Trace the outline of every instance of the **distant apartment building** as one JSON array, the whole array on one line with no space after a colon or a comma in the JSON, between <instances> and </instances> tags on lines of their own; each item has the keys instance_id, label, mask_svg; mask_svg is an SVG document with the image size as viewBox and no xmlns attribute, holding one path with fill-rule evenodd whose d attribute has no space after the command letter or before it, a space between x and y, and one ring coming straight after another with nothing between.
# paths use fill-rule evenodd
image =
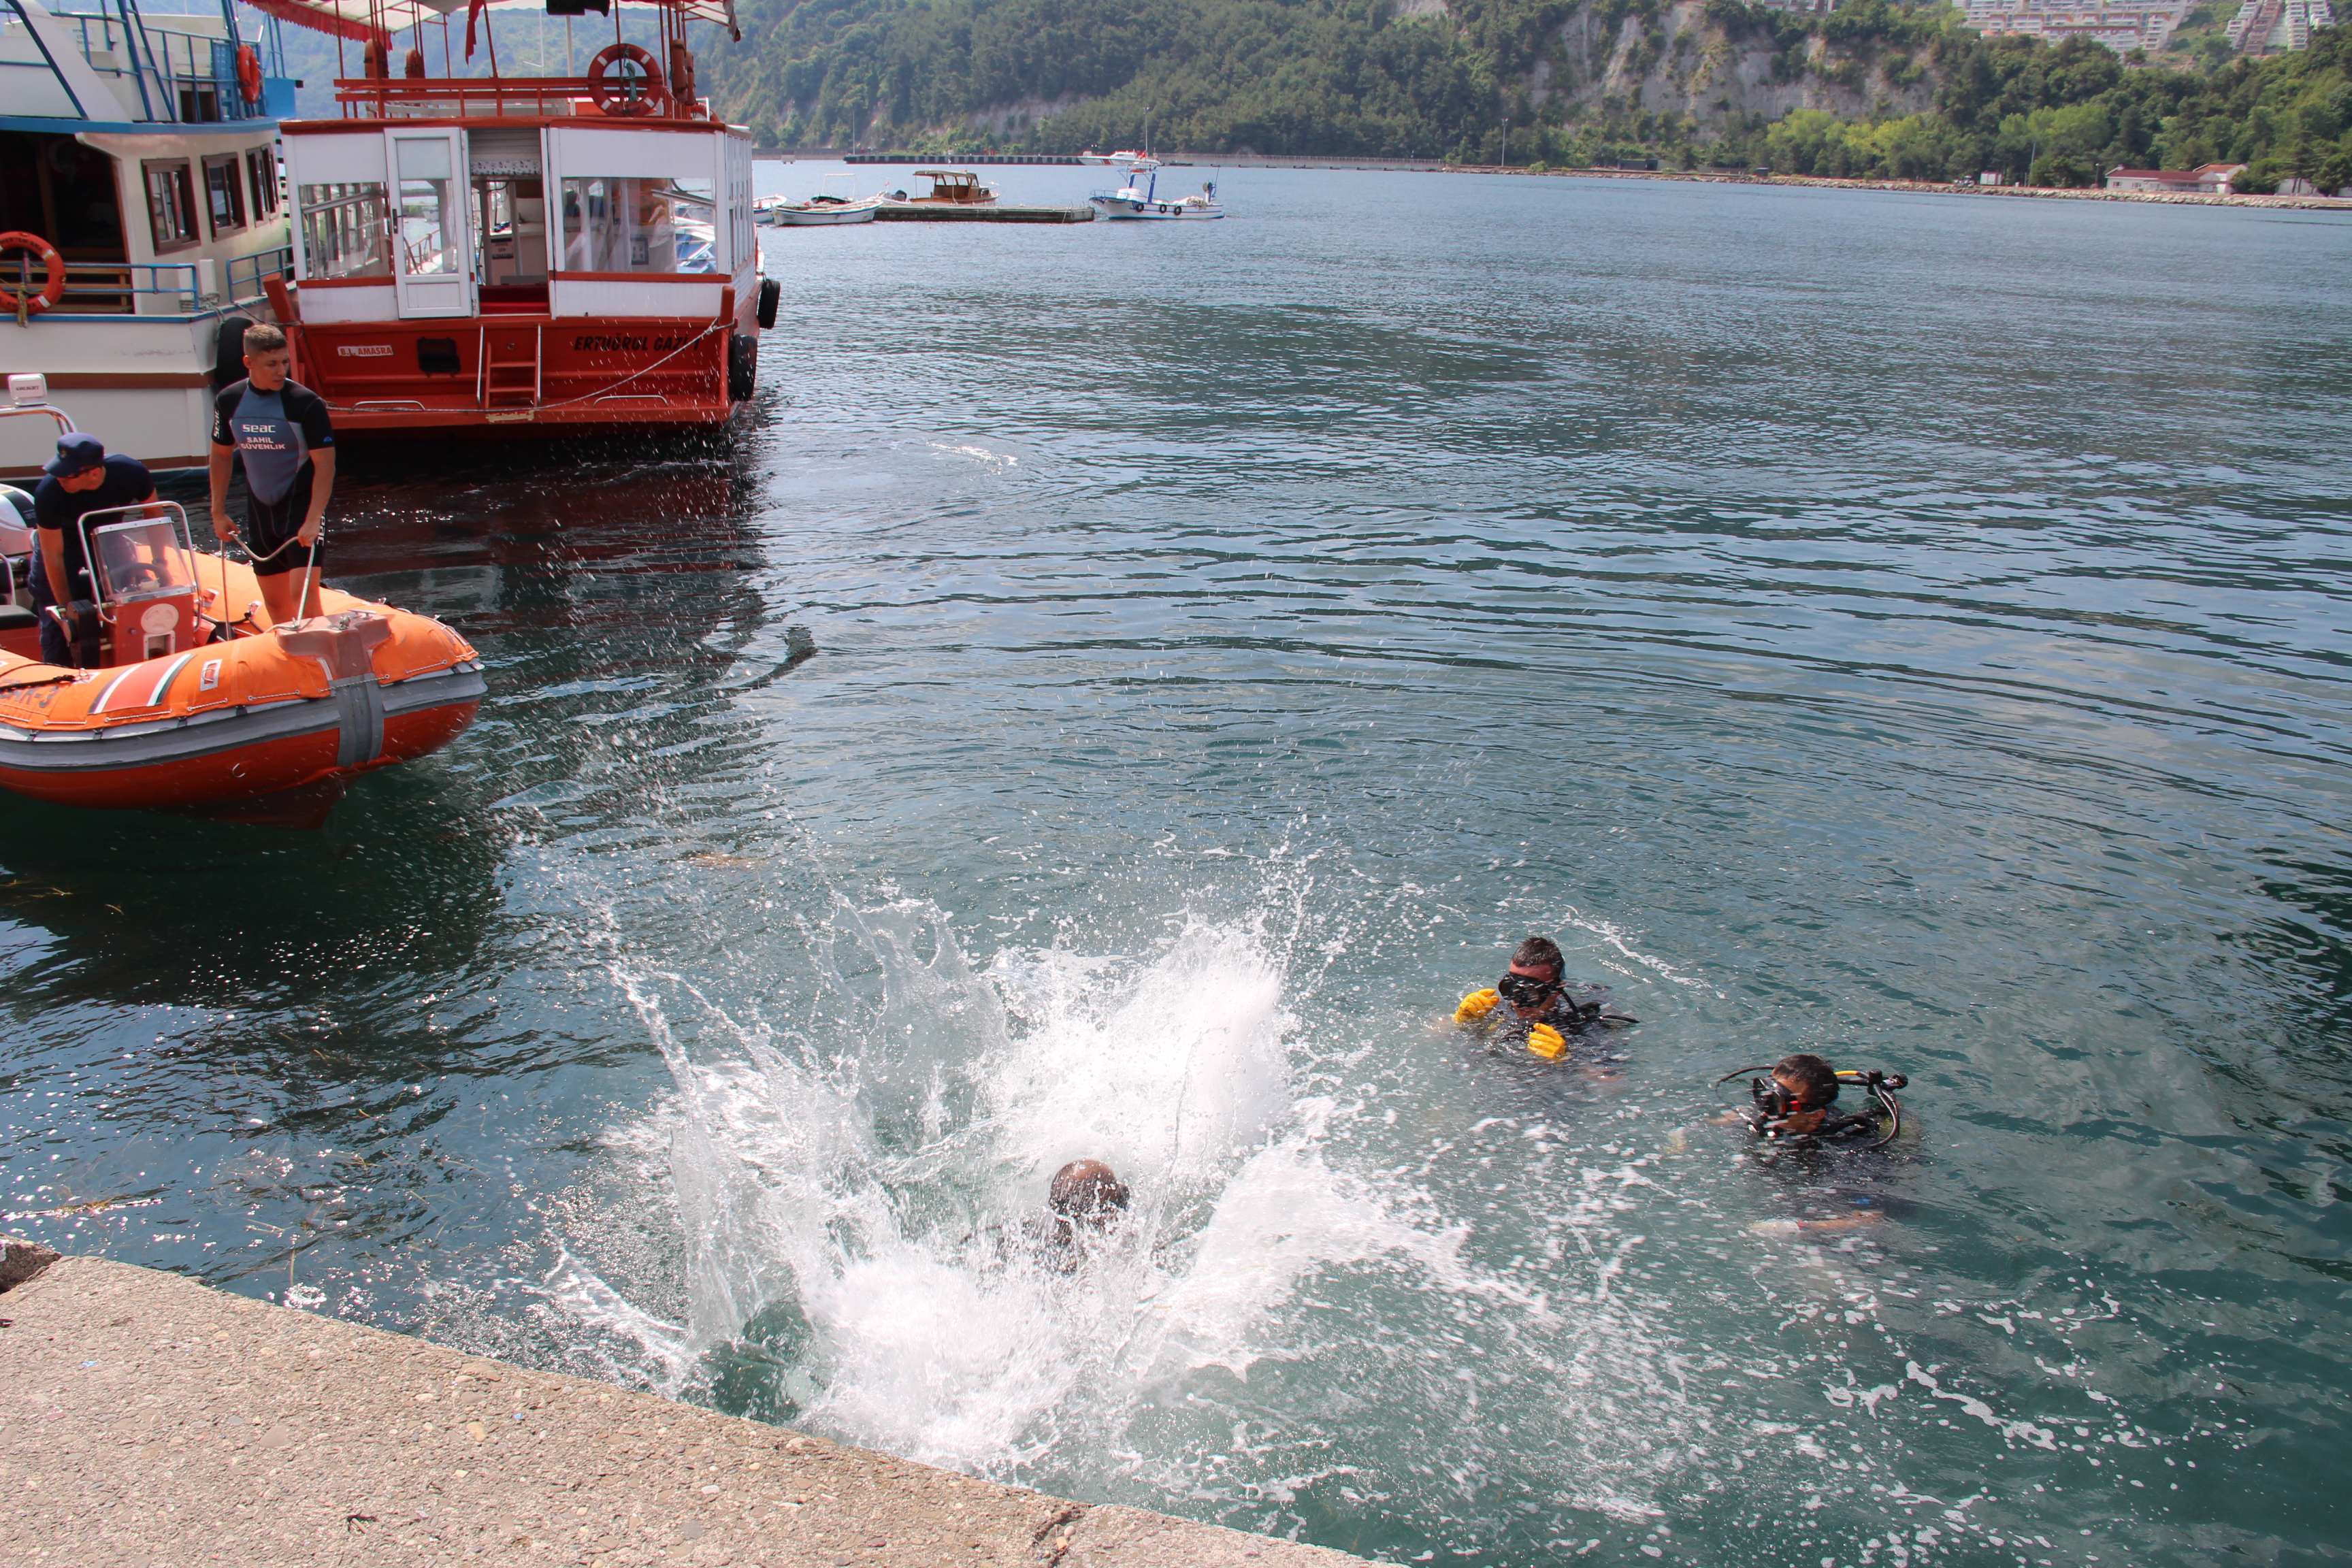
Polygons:
<instances>
[{"instance_id":1,"label":"distant apartment building","mask_svg":"<svg viewBox=\"0 0 2352 1568\"><path fill-rule=\"evenodd\" d=\"M2141 48L2152 55L2162 48L2190 7L2189 0L2167 0L2163 3L2135 5L2077 4L2071 0L1962 0L1967 24L1985 35L2014 34L2042 37L2054 43L2074 37L2087 37L2122 55ZM2327 0L2268 0L2273 4L2326 4Z\"/></svg>"},{"instance_id":2,"label":"distant apartment building","mask_svg":"<svg viewBox=\"0 0 2352 1568\"><path fill-rule=\"evenodd\" d=\"M2118 191L2203 195L2229 195L2232 176L2246 165L2236 163L2210 163L2189 171L2168 171L2119 168L2109 170L2105 179L2105 189Z\"/></svg>"},{"instance_id":3,"label":"distant apartment building","mask_svg":"<svg viewBox=\"0 0 2352 1568\"><path fill-rule=\"evenodd\" d=\"M2243 0L2227 28L2228 40L2241 53L2260 55L2306 48L2314 29L2334 26L2335 20L2329 0Z\"/></svg>"}]
</instances>

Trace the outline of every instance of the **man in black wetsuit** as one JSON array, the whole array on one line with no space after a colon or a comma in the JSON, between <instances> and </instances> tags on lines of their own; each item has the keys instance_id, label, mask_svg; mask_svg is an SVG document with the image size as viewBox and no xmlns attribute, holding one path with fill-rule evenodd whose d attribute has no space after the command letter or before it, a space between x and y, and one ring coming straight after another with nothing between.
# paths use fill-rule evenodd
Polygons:
<instances>
[{"instance_id":1,"label":"man in black wetsuit","mask_svg":"<svg viewBox=\"0 0 2352 1568\"><path fill-rule=\"evenodd\" d=\"M1760 1234L1814 1235L1850 1233L1908 1215L1912 1204L1860 1184L1860 1179L1885 1168L1874 1153L1894 1135L1892 1090L1908 1086L1903 1075L1856 1072L1841 1075L1827 1059L1809 1052L1790 1055L1771 1068L1769 1080L1757 1080L1755 1106L1747 1115L1727 1119L1746 1125L1759 1139L1788 1148L1783 1166L1794 1179L1787 1194L1799 1217L1755 1222L1749 1228ZM1856 1115L1836 1110L1842 1080L1861 1083L1872 1097L1872 1107Z\"/></svg>"},{"instance_id":2,"label":"man in black wetsuit","mask_svg":"<svg viewBox=\"0 0 2352 1568\"><path fill-rule=\"evenodd\" d=\"M33 606L39 620L41 657L45 663L70 668L77 663L74 643L47 608L92 599L95 592L88 578L81 521L89 514L157 500L155 487L145 466L126 456L109 456L97 436L70 432L58 437L56 455L44 468L45 478L35 489L36 544L29 574ZM127 521L127 512L101 521Z\"/></svg>"},{"instance_id":3,"label":"man in black wetsuit","mask_svg":"<svg viewBox=\"0 0 2352 1568\"><path fill-rule=\"evenodd\" d=\"M1542 936L1529 936L1514 951L1507 972L1495 988L1475 991L1464 998L1454 1014L1453 1022L1495 1045L1522 1045L1532 1056L1556 1062L1566 1053L1569 1042L1584 1031L1610 1023L1630 1024L1637 1020L1609 1011L1605 994L1591 994L1570 999L1564 980L1564 958L1556 943Z\"/></svg>"},{"instance_id":4,"label":"man in black wetsuit","mask_svg":"<svg viewBox=\"0 0 2352 1568\"><path fill-rule=\"evenodd\" d=\"M232 467L242 460L248 491L246 540L270 622L275 626L320 614L318 574L324 558L319 542L335 474L334 434L326 405L314 392L289 379L291 356L283 330L269 322L249 326L244 339L244 362L249 376L223 389L217 395L209 468L210 498L215 534L224 544L235 542L236 531L226 506Z\"/></svg>"}]
</instances>

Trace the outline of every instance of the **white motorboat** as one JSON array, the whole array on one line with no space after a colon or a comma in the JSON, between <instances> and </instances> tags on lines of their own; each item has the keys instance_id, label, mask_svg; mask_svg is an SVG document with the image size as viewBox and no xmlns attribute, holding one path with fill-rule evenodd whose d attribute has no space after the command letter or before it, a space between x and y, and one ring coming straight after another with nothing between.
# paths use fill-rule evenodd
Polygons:
<instances>
[{"instance_id":1,"label":"white motorboat","mask_svg":"<svg viewBox=\"0 0 2352 1568\"><path fill-rule=\"evenodd\" d=\"M880 196L854 199L817 195L803 203L777 203L768 210L772 216L762 219L777 226L827 226L871 222L884 201Z\"/></svg>"},{"instance_id":2,"label":"white motorboat","mask_svg":"<svg viewBox=\"0 0 2352 1568\"><path fill-rule=\"evenodd\" d=\"M806 200L794 203L780 197L766 198L755 204L755 223L778 226L831 226L871 221L887 198L878 194L859 199L822 191ZM825 175L824 184L854 179L854 174Z\"/></svg>"},{"instance_id":3,"label":"white motorboat","mask_svg":"<svg viewBox=\"0 0 2352 1568\"><path fill-rule=\"evenodd\" d=\"M1106 219L1210 219L1224 217L1224 210L1216 199L1214 182L1205 183L1200 192L1180 197L1161 198L1156 195L1156 175L1162 164L1148 156L1133 155L1128 159L1129 183L1118 190L1092 193L1088 202Z\"/></svg>"}]
</instances>

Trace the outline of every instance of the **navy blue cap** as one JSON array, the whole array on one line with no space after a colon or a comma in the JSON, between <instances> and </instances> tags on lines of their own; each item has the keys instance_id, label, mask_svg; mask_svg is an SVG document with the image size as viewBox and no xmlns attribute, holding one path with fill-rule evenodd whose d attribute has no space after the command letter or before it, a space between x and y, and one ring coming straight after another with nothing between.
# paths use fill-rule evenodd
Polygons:
<instances>
[{"instance_id":1,"label":"navy blue cap","mask_svg":"<svg viewBox=\"0 0 2352 1568\"><path fill-rule=\"evenodd\" d=\"M105 459L106 452L102 442L93 435L77 432L59 436L57 444L57 456L44 466L44 472L52 477L70 477L100 466Z\"/></svg>"}]
</instances>

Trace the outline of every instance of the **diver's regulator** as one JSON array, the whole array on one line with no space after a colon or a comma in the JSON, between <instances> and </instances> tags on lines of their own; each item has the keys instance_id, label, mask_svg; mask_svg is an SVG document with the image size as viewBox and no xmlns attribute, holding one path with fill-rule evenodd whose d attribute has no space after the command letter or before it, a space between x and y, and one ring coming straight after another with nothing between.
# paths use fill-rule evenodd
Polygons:
<instances>
[{"instance_id":1,"label":"diver's regulator","mask_svg":"<svg viewBox=\"0 0 2352 1568\"><path fill-rule=\"evenodd\" d=\"M1905 1074L1857 1069L1833 1070L1834 1085L1860 1087L1871 1100L1871 1109L1856 1115L1831 1112L1828 1101L1821 1106L1803 1106L1772 1075L1769 1068L1743 1067L1716 1079L1718 1086L1745 1074L1759 1074L1750 1079L1752 1108L1745 1119L1756 1136L1776 1140L1821 1140L1849 1137L1870 1137L1865 1148L1878 1149L1892 1142L1901 1130L1901 1107L1894 1091L1908 1088ZM1809 1131L1794 1132L1788 1128L1790 1118L1808 1110L1822 1111L1822 1121ZM1835 1099L1834 1086L1829 1100Z\"/></svg>"}]
</instances>

